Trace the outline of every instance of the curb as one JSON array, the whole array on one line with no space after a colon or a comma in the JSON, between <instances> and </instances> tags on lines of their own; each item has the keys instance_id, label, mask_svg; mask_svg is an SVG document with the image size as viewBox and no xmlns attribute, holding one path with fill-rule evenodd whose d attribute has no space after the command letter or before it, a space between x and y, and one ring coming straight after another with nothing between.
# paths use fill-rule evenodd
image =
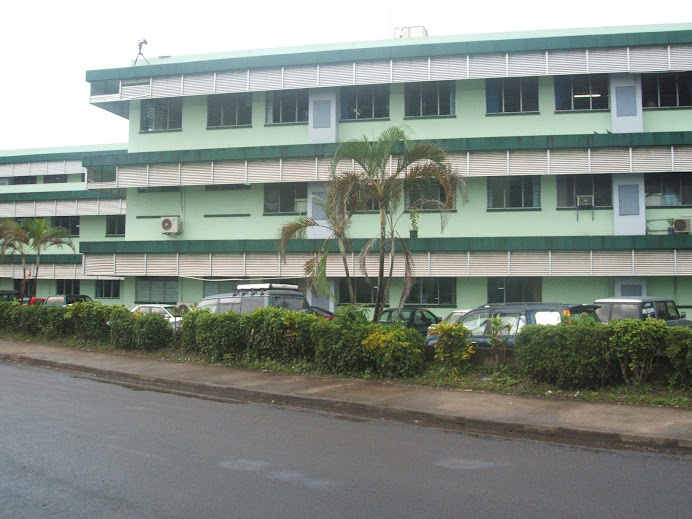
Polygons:
<instances>
[{"instance_id":1,"label":"curb","mask_svg":"<svg viewBox=\"0 0 692 519\"><path fill-rule=\"evenodd\" d=\"M0 354L0 361L60 370L83 375L98 381L117 384L125 387L142 389L225 402L237 402L302 408L366 419L381 419L468 434L495 436L518 439L527 439L561 444L610 449L648 451L677 454L692 455L692 440L605 432L573 428L532 425L516 422L504 422L460 417L319 397L311 397L252 390L237 387L195 383L162 377L154 377L96 368L75 364L31 357L18 354Z\"/></svg>"}]
</instances>

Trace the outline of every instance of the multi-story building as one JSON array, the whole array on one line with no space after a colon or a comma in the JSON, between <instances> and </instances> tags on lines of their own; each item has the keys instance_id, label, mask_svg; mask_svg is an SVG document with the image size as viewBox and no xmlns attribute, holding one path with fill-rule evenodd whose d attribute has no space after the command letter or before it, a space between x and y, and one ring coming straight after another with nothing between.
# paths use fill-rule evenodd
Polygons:
<instances>
[{"instance_id":1,"label":"multi-story building","mask_svg":"<svg viewBox=\"0 0 692 519\"><path fill-rule=\"evenodd\" d=\"M391 125L406 125L414 139L435 140L443 146L468 188L468 204L456 204L442 233L438 213L421 212L419 237L409 239L418 281L407 303L439 308L439 313L492 301L517 300L588 302L602 296L643 294L674 297L682 307L692 307L692 250L689 232L692 215L692 24L541 32L465 37L425 37L152 60L127 68L87 71L92 104L129 120L129 140L125 148L69 154L0 157L0 176L42 175L45 183L61 161L81 160L87 182L62 184L60 192L40 184L3 186L0 210L4 216L80 217L79 255L52 256L54 274L43 292L53 292L72 279L84 280L79 289L101 300L133 304L138 301L197 302L206 294L227 290L240 279L301 279L305 260L317 249L319 234L293 240L285 262L281 262L274 245L280 226L303 212L320 219L320 209L312 197L323 194L329 173L328 153L339 141L376 135ZM378 216L364 212L355 217L351 231L355 249L377 233ZM334 253L327 270L338 300L346 301L341 260ZM373 288L361 276L356 286L359 302L372 302ZM389 304L398 304L402 277L394 280ZM2 276L17 278L17 269L5 264ZM353 271L360 277L356 252L352 255Z\"/></svg>"}]
</instances>

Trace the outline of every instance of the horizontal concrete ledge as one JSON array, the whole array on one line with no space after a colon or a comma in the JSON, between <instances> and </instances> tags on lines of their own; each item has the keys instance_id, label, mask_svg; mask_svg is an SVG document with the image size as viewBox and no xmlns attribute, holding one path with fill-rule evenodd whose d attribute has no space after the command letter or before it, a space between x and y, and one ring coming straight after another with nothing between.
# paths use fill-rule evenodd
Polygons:
<instances>
[{"instance_id":1,"label":"horizontal concrete ledge","mask_svg":"<svg viewBox=\"0 0 692 519\"><path fill-rule=\"evenodd\" d=\"M133 388L164 392L218 401L252 403L303 408L367 419L383 419L463 433L535 440L556 443L601 448L652 451L688 455L692 454L692 438L680 438L595 430L586 424L582 427L557 426L508 420L485 419L433 412L393 405L361 402L324 396L312 396L274 391L270 389L251 389L230 385L194 382L162 376L154 376L110 369L103 369L88 365L12 353L0 353L0 361L55 369L79 374L98 381L112 383Z\"/></svg>"}]
</instances>

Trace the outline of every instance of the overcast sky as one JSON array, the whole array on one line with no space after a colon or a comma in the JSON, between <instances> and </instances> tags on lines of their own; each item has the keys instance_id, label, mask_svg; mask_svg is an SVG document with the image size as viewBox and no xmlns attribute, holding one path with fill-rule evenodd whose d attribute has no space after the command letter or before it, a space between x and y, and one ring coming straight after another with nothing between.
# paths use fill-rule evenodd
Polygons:
<instances>
[{"instance_id":1,"label":"overcast sky","mask_svg":"<svg viewBox=\"0 0 692 519\"><path fill-rule=\"evenodd\" d=\"M149 44L142 49L146 57L185 55L259 48L389 39L394 27L424 25L431 36L551 29L692 22L692 3L688 0L671 0L661 3L582 0L575 2L537 0L449 1L428 0L370 1L354 0L342 2L285 0L237 1L198 0L183 2L153 0L100 2L75 0L53 1L42 0L38 2L5 2L1 10L0 47L2 70L0 77L0 150L122 143L127 143L127 121L88 103L89 89L84 77L87 70L129 66L137 54L137 41L145 37Z\"/></svg>"}]
</instances>

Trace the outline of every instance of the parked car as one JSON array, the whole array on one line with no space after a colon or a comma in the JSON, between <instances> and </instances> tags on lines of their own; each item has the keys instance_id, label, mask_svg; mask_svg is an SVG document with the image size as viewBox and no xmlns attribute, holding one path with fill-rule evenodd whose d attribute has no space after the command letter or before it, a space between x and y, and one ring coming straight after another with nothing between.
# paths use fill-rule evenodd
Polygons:
<instances>
[{"instance_id":1,"label":"parked car","mask_svg":"<svg viewBox=\"0 0 692 519\"><path fill-rule=\"evenodd\" d=\"M426 334L429 326L436 323L440 322L440 318L428 310L420 308L390 308L383 311L378 322L385 325L400 322L408 327L416 329L423 334Z\"/></svg>"},{"instance_id":2,"label":"parked car","mask_svg":"<svg viewBox=\"0 0 692 519\"><path fill-rule=\"evenodd\" d=\"M46 298L44 304L47 306L67 306L79 302L93 302L92 298L87 295L79 294L66 294L64 295L51 295Z\"/></svg>"},{"instance_id":3,"label":"parked car","mask_svg":"<svg viewBox=\"0 0 692 519\"><path fill-rule=\"evenodd\" d=\"M259 284L239 285L234 292L215 295L203 298L197 306L198 309L207 309L213 313L224 313L232 311L238 314L244 314L259 308L272 306L297 311L308 309L310 305L306 301L303 293L299 290L297 285L267 283Z\"/></svg>"},{"instance_id":4,"label":"parked car","mask_svg":"<svg viewBox=\"0 0 692 519\"><path fill-rule=\"evenodd\" d=\"M4 289L0 291L0 302L9 302L16 301L21 297L21 292L17 290L8 290Z\"/></svg>"},{"instance_id":5,"label":"parked car","mask_svg":"<svg viewBox=\"0 0 692 519\"><path fill-rule=\"evenodd\" d=\"M24 297L17 300L23 305L30 305L28 306L36 305L40 305L44 304L46 299L45 298L33 297Z\"/></svg>"},{"instance_id":6,"label":"parked car","mask_svg":"<svg viewBox=\"0 0 692 519\"><path fill-rule=\"evenodd\" d=\"M602 322L606 323L613 319L624 319L628 318L639 319L655 318L665 320L669 326L683 326L692 327L692 321L686 319L686 313L678 311L676 304L672 299L656 297L610 297L608 298L599 299L594 303L601 307L596 312Z\"/></svg>"},{"instance_id":7,"label":"parked car","mask_svg":"<svg viewBox=\"0 0 692 519\"><path fill-rule=\"evenodd\" d=\"M536 324L555 325L561 322L563 316L578 315L587 315L599 321L596 311L599 306L588 304L573 304L532 302L502 303L487 304L467 312L461 318L460 323L472 333L468 340L475 343L475 349L491 348L490 339L487 335L490 317L499 317L502 323L510 326L504 333L508 340L508 347L513 349L516 335L526 324ZM426 340L426 346L433 348L438 339L438 335L429 335Z\"/></svg>"},{"instance_id":8,"label":"parked car","mask_svg":"<svg viewBox=\"0 0 692 519\"><path fill-rule=\"evenodd\" d=\"M148 314L150 313L160 315L168 320L168 321L174 329L177 329L180 325L182 321L182 316L179 312L177 306L173 305L151 304L141 304L132 308L131 312L134 313Z\"/></svg>"}]
</instances>

